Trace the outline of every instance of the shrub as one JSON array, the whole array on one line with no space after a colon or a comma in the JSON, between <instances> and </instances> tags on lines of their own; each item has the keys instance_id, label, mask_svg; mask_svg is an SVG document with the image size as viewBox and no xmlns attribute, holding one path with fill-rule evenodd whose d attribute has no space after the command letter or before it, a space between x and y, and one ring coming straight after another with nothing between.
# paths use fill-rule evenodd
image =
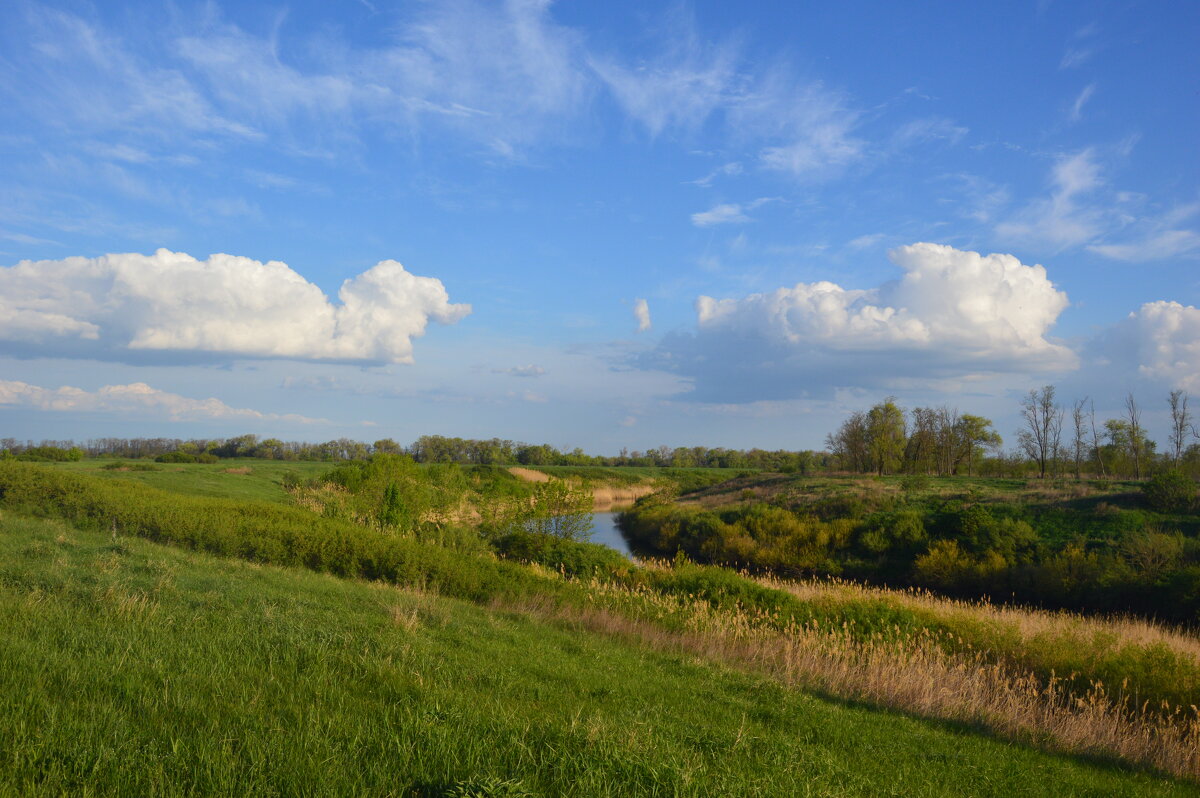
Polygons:
<instances>
[{"instance_id":1,"label":"shrub","mask_svg":"<svg viewBox=\"0 0 1200 798\"><path fill-rule=\"evenodd\" d=\"M554 535L525 531L515 531L501 536L494 541L493 546L502 556L520 561L536 563L574 576L615 575L629 571L632 562L617 551L604 545L572 540Z\"/></svg>"},{"instance_id":2,"label":"shrub","mask_svg":"<svg viewBox=\"0 0 1200 798\"><path fill-rule=\"evenodd\" d=\"M1152 509L1162 512L1180 512L1187 511L1195 501L1198 486L1191 478L1179 471L1173 469L1158 474L1146 482L1142 488L1145 499Z\"/></svg>"}]
</instances>

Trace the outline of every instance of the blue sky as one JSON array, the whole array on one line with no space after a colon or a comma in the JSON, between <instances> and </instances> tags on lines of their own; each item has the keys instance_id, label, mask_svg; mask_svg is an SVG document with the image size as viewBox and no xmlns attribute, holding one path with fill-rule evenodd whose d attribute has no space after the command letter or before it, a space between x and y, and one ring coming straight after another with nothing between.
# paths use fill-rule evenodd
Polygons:
<instances>
[{"instance_id":1,"label":"blue sky","mask_svg":"<svg viewBox=\"0 0 1200 798\"><path fill-rule=\"evenodd\" d=\"M1118 414L1125 392L1135 391L1157 424L1172 387L1200 393L1200 62L1195 45L1200 7L1186 3L844 3L320 2L280 4L14 2L0 9L0 431L18 437L265 435L313 440L437 434L512 438L604 452L669 444L815 448L846 413L893 393L907 406L945 403L990 416L1011 442L1020 394L1051 382L1065 399L1092 396L1100 413Z\"/></svg>"}]
</instances>

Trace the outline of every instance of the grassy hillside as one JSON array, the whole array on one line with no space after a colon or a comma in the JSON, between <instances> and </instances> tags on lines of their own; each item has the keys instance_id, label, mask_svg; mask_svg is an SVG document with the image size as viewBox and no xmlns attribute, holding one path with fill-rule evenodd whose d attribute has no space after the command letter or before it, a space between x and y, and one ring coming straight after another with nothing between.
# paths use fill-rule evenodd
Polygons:
<instances>
[{"instance_id":1,"label":"grassy hillside","mask_svg":"<svg viewBox=\"0 0 1200 798\"><path fill-rule=\"evenodd\" d=\"M1031 751L972 731L812 697L772 680L707 664L690 655L662 653L522 612L482 607L410 589L214 557L102 532L86 532L57 521L17 518L7 511L0 519L0 746L0 795L306 794L615 796L808 795L1192 795L1193 788L1105 765Z\"/></svg>"},{"instance_id":2,"label":"grassy hillside","mask_svg":"<svg viewBox=\"0 0 1200 798\"><path fill-rule=\"evenodd\" d=\"M105 479L21 463L0 463L0 510L68 520L77 528L123 542L132 535L223 556L408 586L585 629L672 655L728 666L792 687L958 724L1046 750L1106 757L1194 779L1200 778L1200 717L1194 707L1200 676L1200 643L1191 635L1146 624L1120 624L1047 613L1021 613L924 597L816 583L764 582L724 569L686 562L635 564L605 547L519 532L489 540L463 528L417 528L407 532L317 515L301 507L180 495L122 479Z\"/></svg>"}]
</instances>

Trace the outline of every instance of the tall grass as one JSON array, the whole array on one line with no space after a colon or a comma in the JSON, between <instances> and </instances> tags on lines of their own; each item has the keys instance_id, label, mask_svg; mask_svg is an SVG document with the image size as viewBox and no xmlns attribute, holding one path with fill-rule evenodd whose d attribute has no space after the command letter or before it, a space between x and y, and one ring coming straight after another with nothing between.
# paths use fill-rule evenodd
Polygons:
<instances>
[{"instance_id":1,"label":"tall grass","mask_svg":"<svg viewBox=\"0 0 1200 798\"><path fill-rule=\"evenodd\" d=\"M1097 681L1081 693L1056 675L1046 680L1018 666L997 662L983 650L947 651L939 634L931 629L905 630L899 627L862 636L850 624L787 624L778 629L777 618L757 612L717 608L684 595L671 595L621 584L592 582L589 591L594 604L584 609L527 599L518 605L527 611L647 644L660 651L695 655L765 673L785 683L845 699L861 701L925 717L962 723L1006 738L1060 752L1103 757L1149 767L1182 779L1200 780L1200 712L1195 705L1177 707L1141 705Z\"/></svg>"},{"instance_id":2,"label":"tall grass","mask_svg":"<svg viewBox=\"0 0 1200 798\"><path fill-rule=\"evenodd\" d=\"M1200 703L1200 640L1193 633L1138 617L1100 617L941 597L924 590L888 590L837 580L787 580L757 576L759 584L786 592L801 601L825 608L826 613L836 613L838 608L857 608L870 605L910 614L915 626L933 631L946 651L981 655L1005 667L1029 670L1046 682L1055 681L1060 688L1085 693L1099 685L1133 705L1147 705L1173 713Z\"/></svg>"}]
</instances>

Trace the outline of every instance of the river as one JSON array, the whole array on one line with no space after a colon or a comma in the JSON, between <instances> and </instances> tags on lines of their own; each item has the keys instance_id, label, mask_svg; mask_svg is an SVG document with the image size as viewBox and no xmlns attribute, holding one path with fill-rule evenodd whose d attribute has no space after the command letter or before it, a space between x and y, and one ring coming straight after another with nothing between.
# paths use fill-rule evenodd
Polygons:
<instances>
[{"instance_id":1,"label":"river","mask_svg":"<svg viewBox=\"0 0 1200 798\"><path fill-rule=\"evenodd\" d=\"M607 512L594 512L592 516L593 524L593 530L590 538L591 542L608 546L627 556L632 556L628 544L616 524L616 519L620 511L611 511Z\"/></svg>"}]
</instances>

